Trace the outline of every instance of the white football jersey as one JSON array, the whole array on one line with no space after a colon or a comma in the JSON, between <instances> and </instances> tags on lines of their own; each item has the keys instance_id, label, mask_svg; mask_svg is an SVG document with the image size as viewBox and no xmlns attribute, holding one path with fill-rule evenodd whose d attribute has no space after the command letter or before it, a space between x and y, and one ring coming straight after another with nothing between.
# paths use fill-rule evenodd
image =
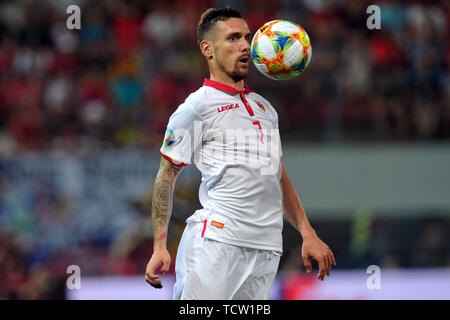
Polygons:
<instances>
[{"instance_id":1,"label":"white football jersey","mask_svg":"<svg viewBox=\"0 0 450 320\"><path fill-rule=\"evenodd\" d=\"M189 96L170 117L162 146L160 150L163 157L176 164L185 165L189 163L195 164L202 176L199 192L199 200L203 207L188 218L187 222L203 222L202 236L227 243L240 246L282 252L282 198L280 185L281 173L280 158L282 154L278 125L278 117L276 111L267 100L245 87L243 91L239 91L230 86L205 78L203 86Z\"/></svg>"}]
</instances>

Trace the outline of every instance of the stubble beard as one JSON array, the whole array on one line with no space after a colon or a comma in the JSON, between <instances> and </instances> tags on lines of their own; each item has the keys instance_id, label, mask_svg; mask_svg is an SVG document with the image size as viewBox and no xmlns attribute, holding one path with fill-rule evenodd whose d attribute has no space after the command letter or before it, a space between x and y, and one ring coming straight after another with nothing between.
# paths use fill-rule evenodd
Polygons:
<instances>
[{"instance_id":1,"label":"stubble beard","mask_svg":"<svg viewBox=\"0 0 450 320\"><path fill-rule=\"evenodd\" d=\"M233 81L238 82L244 79L248 76L248 68L246 72L238 72L237 67L236 69L237 60L234 66L234 70L230 72L231 71L227 71L224 65L220 62L222 60L216 55L217 59L216 60L217 65L221 71L222 71L230 77Z\"/></svg>"}]
</instances>

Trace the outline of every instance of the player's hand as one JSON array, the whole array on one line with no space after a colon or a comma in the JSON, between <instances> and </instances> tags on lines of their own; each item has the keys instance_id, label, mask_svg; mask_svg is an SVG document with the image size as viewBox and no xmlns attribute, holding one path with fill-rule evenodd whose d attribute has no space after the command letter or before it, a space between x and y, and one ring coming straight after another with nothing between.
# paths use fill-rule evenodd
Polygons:
<instances>
[{"instance_id":1,"label":"player's hand","mask_svg":"<svg viewBox=\"0 0 450 320\"><path fill-rule=\"evenodd\" d=\"M311 258L317 261L319 265L318 279L324 281L325 274L330 277L331 265L336 266L334 255L330 248L317 236L313 235L314 236L303 237L302 256L307 273L312 273Z\"/></svg>"},{"instance_id":2,"label":"player's hand","mask_svg":"<svg viewBox=\"0 0 450 320\"><path fill-rule=\"evenodd\" d=\"M170 253L165 249L160 249L154 252L150 260L147 265L146 269L145 278L146 282L158 289L162 288L161 280L159 279L159 275L157 274L159 267L161 273L164 274L169 271L171 260Z\"/></svg>"}]
</instances>

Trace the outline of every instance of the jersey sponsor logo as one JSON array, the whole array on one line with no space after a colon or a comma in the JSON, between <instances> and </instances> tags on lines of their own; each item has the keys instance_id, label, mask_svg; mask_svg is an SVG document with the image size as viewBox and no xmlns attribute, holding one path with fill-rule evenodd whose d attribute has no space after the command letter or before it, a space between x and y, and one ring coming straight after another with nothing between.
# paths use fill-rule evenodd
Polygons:
<instances>
[{"instance_id":1,"label":"jersey sponsor logo","mask_svg":"<svg viewBox=\"0 0 450 320\"><path fill-rule=\"evenodd\" d=\"M261 110L265 112L265 108L263 104L258 101L256 101L257 104Z\"/></svg>"},{"instance_id":2,"label":"jersey sponsor logo","mask_svg":"<svg viewBox=\"0 0 450 320\"><path fill-rule=\"evenodd\" d=\"M211 225L218 228L222 229L224 228L224 224L220 222L213 220L212 219Z\"/></svg>"},{"instance_id":3,"label":"jersey sponsor logo","mask_svg":"<svg viewBox=\"0 0 450 320\"><path fill-rule=\"evenodd\" d=\"M239 105L237 104L229 104L229 105L218 107L217 110L219 113L225 111L233 109L235 109L239 108Z\"/></svg>"}]
</instances>

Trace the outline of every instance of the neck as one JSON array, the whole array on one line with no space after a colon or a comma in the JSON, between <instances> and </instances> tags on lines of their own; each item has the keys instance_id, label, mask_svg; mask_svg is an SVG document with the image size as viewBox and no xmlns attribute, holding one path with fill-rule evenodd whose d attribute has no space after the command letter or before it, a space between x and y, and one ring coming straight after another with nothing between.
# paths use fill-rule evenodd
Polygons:
<instances>
[{"instance_id":1,"label":"neck","mask_svg":"<svg viewBox=\"0 0 450 320\"><path fill-rule=\"evenodd\" d=\"M211 70L210 75L210 80L216 81L230 86L234 88L239 91L242 91L244 88L244 80L239 80L241 81L236 82L223 72L212 72Z\"/></svg>"}]
</instances>

